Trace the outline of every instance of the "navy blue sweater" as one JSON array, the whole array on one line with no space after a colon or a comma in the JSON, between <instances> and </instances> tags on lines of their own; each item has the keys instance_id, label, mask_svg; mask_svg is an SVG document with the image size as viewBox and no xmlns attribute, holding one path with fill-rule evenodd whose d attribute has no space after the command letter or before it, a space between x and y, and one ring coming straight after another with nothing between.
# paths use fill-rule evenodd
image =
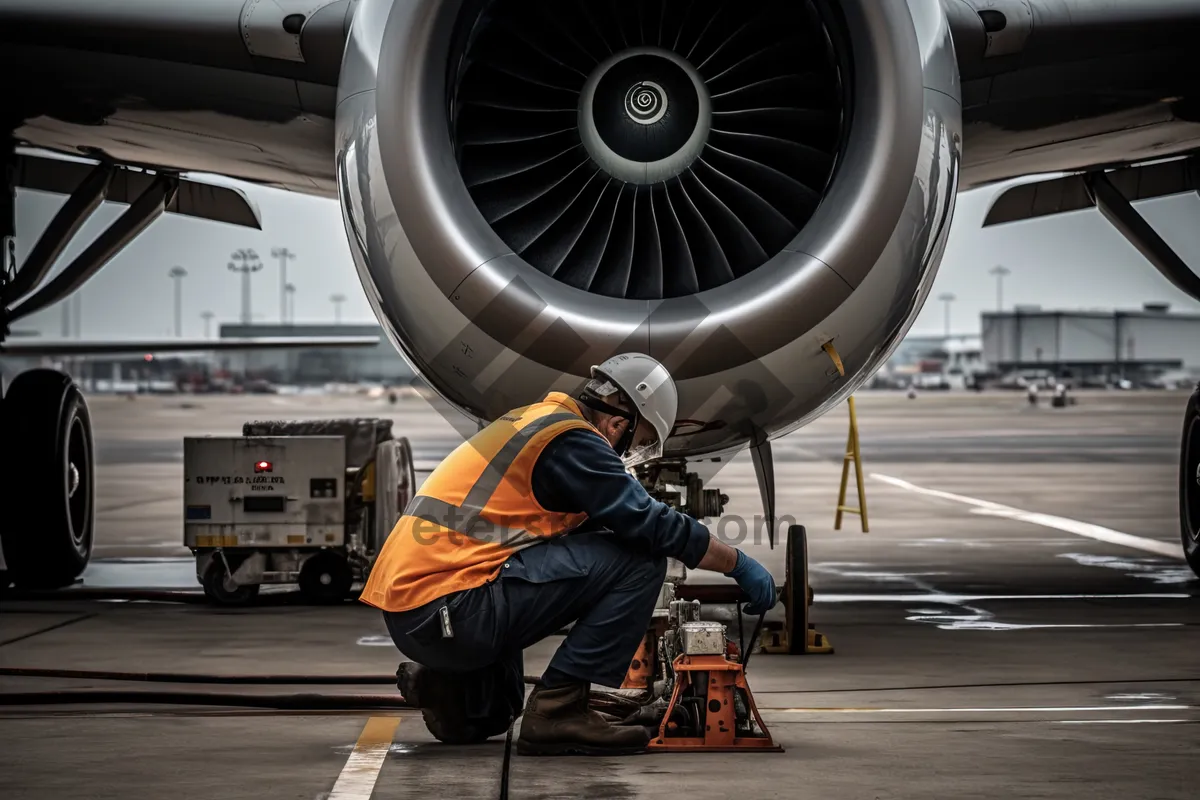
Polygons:
<instances>
[{"instance_id":1,"label":"navy blue sweater","mask_svg":"<svg viewBox=\"0 0 1200 800\"><path fill-rule=\"evenodd\" d=\"M691 569L695 569L707 550L710 538L707 529L699 522L652 498L641 484L626 471L622 462L608 442L592 431L576 429L557 435L540 454L532 473L532 490L538 502L550 512L588 513L588 520L580 530L607 529L614 536L639 549L655 555L674 557Z\"/></svg>"}]
</instances>

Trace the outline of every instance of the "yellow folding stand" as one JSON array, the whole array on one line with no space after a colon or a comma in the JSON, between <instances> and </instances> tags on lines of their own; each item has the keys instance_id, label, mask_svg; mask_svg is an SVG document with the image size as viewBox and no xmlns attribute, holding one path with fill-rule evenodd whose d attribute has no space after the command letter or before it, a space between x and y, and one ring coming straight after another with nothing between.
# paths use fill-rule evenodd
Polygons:
<instances>
[{"instance_id":1,"label":"yellow folding stand","mask_svg":"<svg viewBox=\"0 0 1200 800\"><path fill-rule=\"evenodd\" d=\"M852 395L848 398L849 418L849 432L843 460L843 467L834 525L834 530L841 530L843 515L847 513L859 515L863 533L869 532L867 510L855 402ZM858 494L858 507L846 506L846 498L850 467L853 462ZM843 364L831 340L825 343L822 347L832 359L840 375L844 376L845 372Z\"/></svg>"},{"instance_id":2,"label":"yellow folding stand","mask_svg":"<svg viewBox=\"0 0 1200 800\"><path fill-rule=\"evenodd\" d=\"M855 400L852 395L848 400L849 412L849 432L846 450L843 461L843 467L834 528L840 531L844 512L860 516L863 533L869 532L864 482L861 461L855 404ZM857 508L845 505L849 473L851 463L853 463L856 479L859 504Z\"/></svg>"}]
</instances>

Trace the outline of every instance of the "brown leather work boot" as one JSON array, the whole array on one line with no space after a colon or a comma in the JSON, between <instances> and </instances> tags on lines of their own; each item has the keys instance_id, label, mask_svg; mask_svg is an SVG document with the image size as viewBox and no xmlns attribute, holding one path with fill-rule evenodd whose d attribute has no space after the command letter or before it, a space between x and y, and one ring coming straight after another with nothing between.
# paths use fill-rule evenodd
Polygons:
<instances>
[{"instance_id":1,"label":"brown leather work boot","mask_svg":"<svg viewBox=\"0 0 1200 800\"><path fill-rule=\"evenodd\" d=\"M522 755L630 755L644 752L649 744L649 736L643 727L612 725L598 712L589 709L589 684L576 683L556 688L536 687L531 694L522 720L520 736L517 741L517 752Z\"/></svg>"}]
</instances>

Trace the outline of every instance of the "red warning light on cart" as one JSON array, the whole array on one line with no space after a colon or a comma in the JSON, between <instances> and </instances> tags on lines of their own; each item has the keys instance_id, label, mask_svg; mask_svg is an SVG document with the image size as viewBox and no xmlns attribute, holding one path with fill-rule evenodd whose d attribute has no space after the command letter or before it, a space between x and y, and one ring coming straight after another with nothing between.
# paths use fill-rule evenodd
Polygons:
<instances>
[{"instance_id":1,"label":"red warning light on cart","mask_svg":"<svg viewBox=\"0 0 1200 800\"><path fill-rule=\"evenodd\" d=\"M273 465L271 461L261 460L256 462L254 468L255 473L273 472Z\"/></svg>"}]
</instances>

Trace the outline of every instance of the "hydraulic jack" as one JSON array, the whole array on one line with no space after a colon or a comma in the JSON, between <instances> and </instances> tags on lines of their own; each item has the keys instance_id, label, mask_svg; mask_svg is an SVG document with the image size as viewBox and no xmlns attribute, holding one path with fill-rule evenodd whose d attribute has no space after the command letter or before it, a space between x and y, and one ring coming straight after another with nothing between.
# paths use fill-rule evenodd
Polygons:
<instances>
[{"instance_id":1,"label":"hydraulic jack","mask_svg":"<svg viewBox=\"0 0 1200 800\"><path fill-rule=\"evenodd\" d=\"M650 751L687 752L720 752L749 750L783 752L783 748L774 741L760 715L745 679L743 663L738 663L736 650L730 642L730 652L725 655L696 655L680 654L672 665L676 677L674 690L656 736L649 745ZM689 719L681 726L676 717L679 710Z\"/></svg>"},{"instance_id":2,"label":"hydraulic jack","mask_svg":"<svg viewBox=\"0 0 1200 800\"><path fill-rule=\"evenodd\" d=\"M784 624L765 625L761 617L748 643L728 642L724 623L700 620L701 602L738 606L748 598L734 585L687 585L684 566L672 560L654 615L621 685L621 698L609 697L602 702L627 724L641 724L653 730L650 752L745 751L782 752L760 715L745 676L745 667L753 651L799 654L830 653L833 646L810 624L808 611L814 597L808 583L807 538L803 525L788 527L785 582L783 588ZM721 515L728 498L717 490L706 489L699 475L688 472L682 460L658 462L638 468L637 476L651 495L697 519ZM772 545L774 541L774 476L769 443L765 442L753 451ZM637 710L631 714L620 712L622 704Z\"/></svg>"},{"instance_id":3,"label":"hydraulic jack","mask_svg":"<svg viewBox=\"0 0 1200 800\"><path fill-rule=\"evenodd\" d=\"M745 663L740 645L726 639L724 624L700 620L700 601L673 599L675 584L669 582L663 587L668 596L666 615L657 615L633 661L622 689L638 691L648 701L638 715L645 724L655 730L649 748L651 752L743 751L747 750L782 752L782 748L774 741L757 708L745 677Z\"/></svg>"}]
</instances>

